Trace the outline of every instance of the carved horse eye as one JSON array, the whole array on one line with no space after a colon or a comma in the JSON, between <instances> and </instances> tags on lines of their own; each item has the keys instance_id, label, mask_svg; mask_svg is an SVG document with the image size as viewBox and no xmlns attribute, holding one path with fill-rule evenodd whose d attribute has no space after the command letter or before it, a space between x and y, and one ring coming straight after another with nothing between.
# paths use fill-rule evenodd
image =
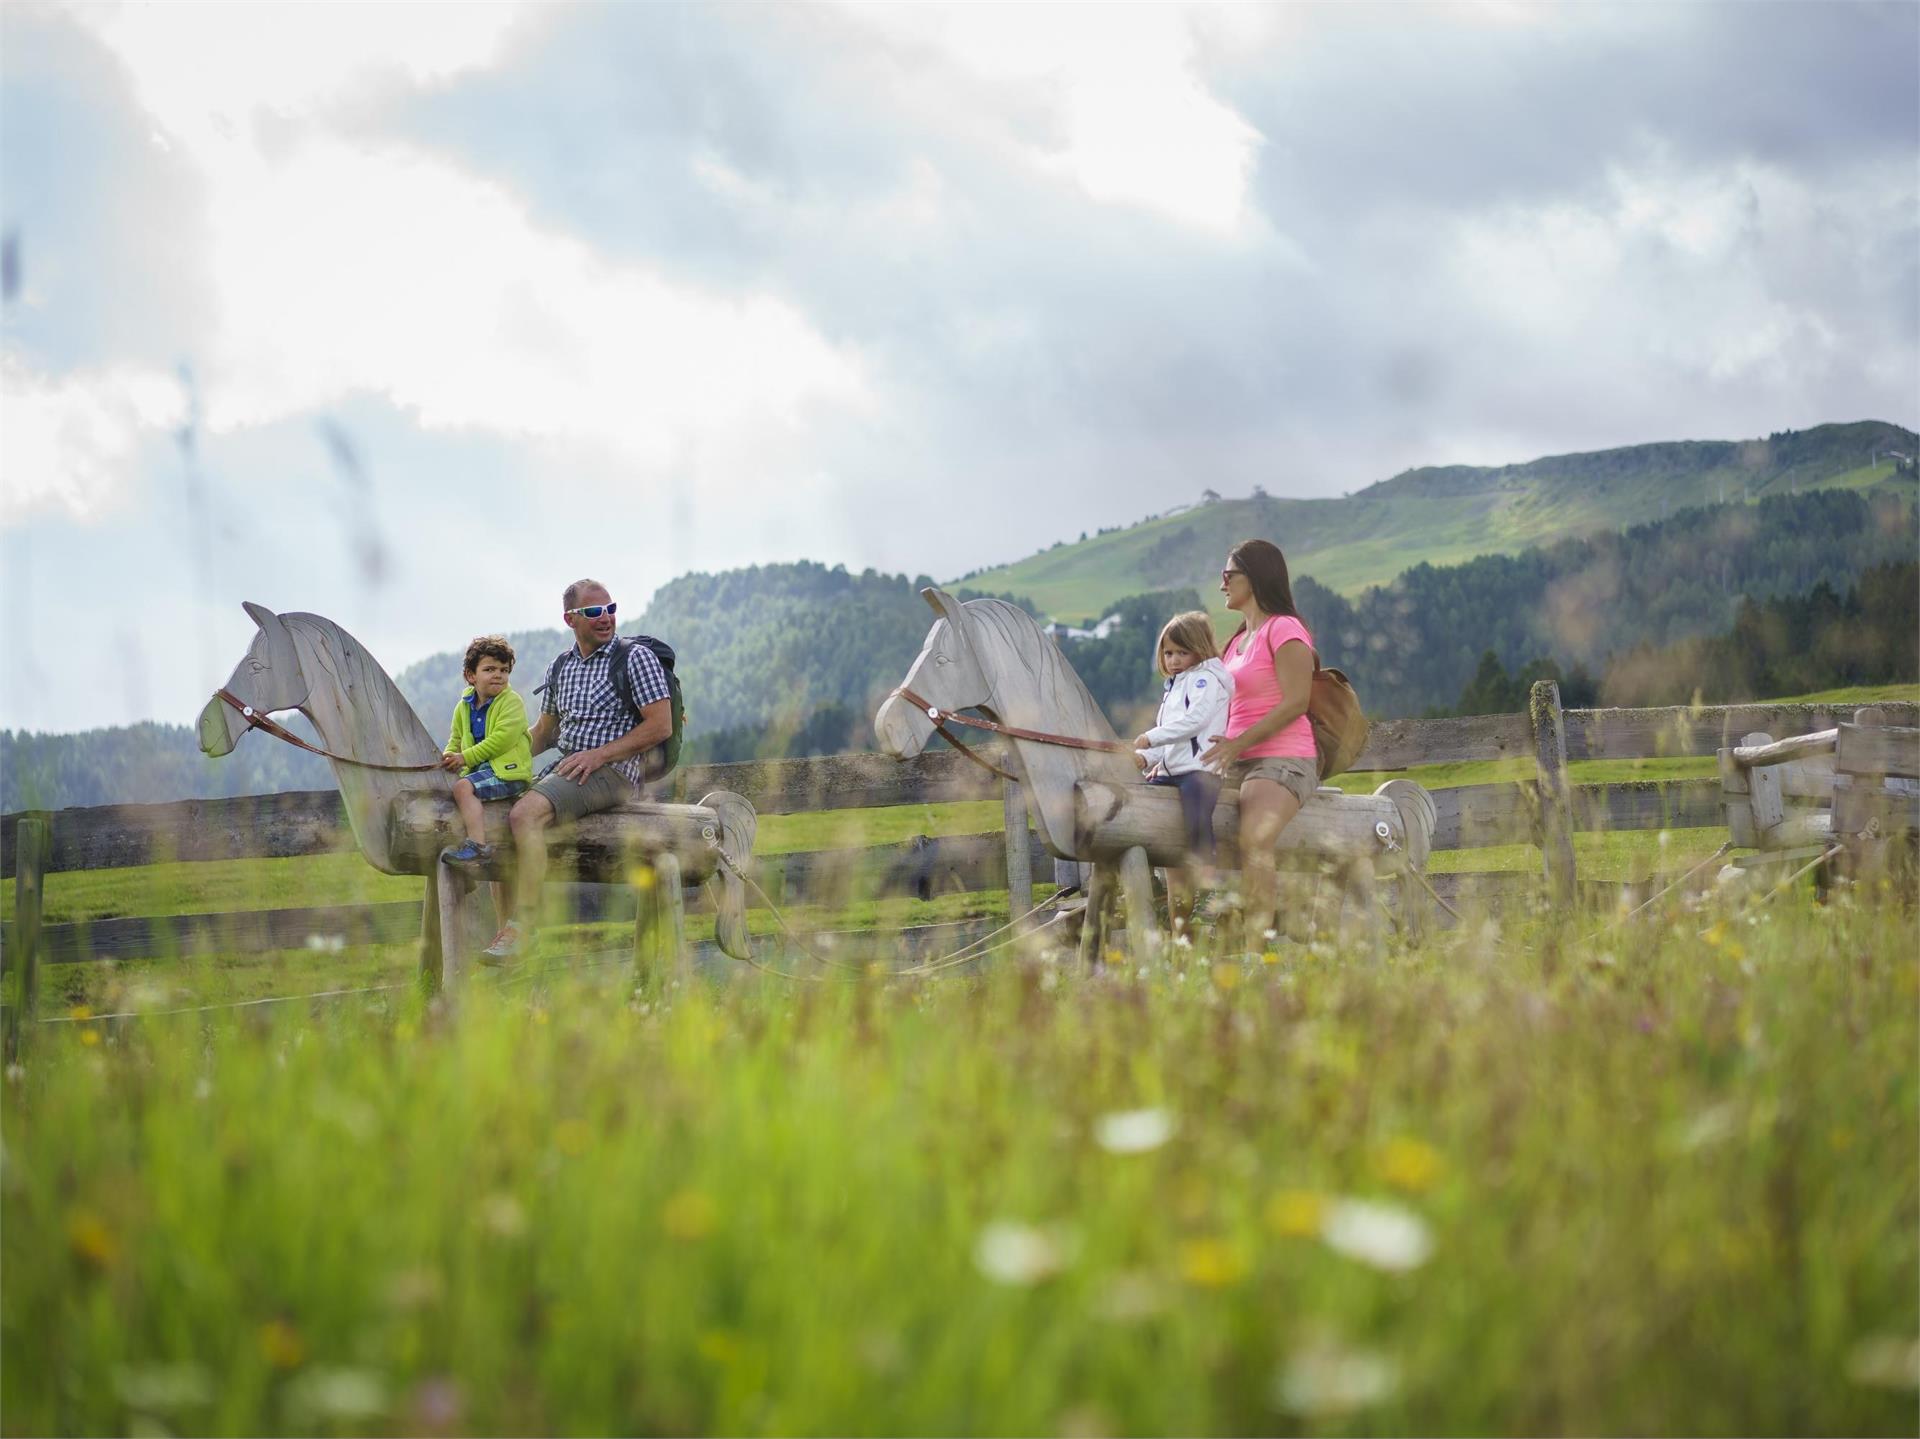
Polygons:
<instances>
[{"instance_id":1,"label":"carved horse eye","mask_svg":"<svg viewBox=\"0 0 1920 1439\"><path fill-rule=\"evenodd\" d=\"M254 674L270 669L269 663L255 659L250 661L250 667Z\"/></svg>"},{"instance_id":2,"label":"carved horse eye","mask_svg":"<svg viewBox=\"0 0 1920 1439\"><path fill-rule=\"evenodd\" d=\"M936 654L935 659L936 665L946 665L952 663L952 658L944 654Z\"/></svg>"}]
</instances>

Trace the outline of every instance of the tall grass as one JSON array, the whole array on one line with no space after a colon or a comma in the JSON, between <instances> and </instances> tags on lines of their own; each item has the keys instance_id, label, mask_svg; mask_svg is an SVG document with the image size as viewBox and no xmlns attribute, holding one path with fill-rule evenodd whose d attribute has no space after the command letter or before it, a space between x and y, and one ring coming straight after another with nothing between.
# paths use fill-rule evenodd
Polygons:
<instances>
[{"instance_id":1,"label":"tall grass","mask_svg":"<svg viewBox=\"0 0 1920 1439\"><path fill-rule=\"evenodd\" d=\"M1415 953L1303 948L1247 968L1189 956L1145 971L1036 958L960 979L787 983L761 976L659 990L614 967L472 986L452 1014L405 995L221 1015L48 1026L4 1090L0 1423L7 1432L1364 1432L1912 1432L1917 1301L1916 968L1910 912L1845 904L1764 909L1751 923L1687 921L1579 942L1557 925L1476 923Z\"/></svg>"}]
</instances>

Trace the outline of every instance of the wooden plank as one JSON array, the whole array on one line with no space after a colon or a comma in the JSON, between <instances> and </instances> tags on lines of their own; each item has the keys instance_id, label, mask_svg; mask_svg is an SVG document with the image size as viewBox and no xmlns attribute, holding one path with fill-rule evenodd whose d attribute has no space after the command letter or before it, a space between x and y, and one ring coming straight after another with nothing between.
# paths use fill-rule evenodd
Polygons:
<instances>
[{"instance_id":1,"label":"wooden plank","mask_svg":"<svg viewBox=\"0 0 1920 1439\"><path fill-rule=\"evenodd\" d=\"M1733 745L1737 736L1756 729L1779 735L1796 735L1829 728L1852 717L1855 705L1748 704L1725 706L1573 710L1565 712L1568 759L1619 759L1712 754L1719 748ZM1920 726L1920 704L1879 705L1895 725Z\"/></svg>"},{"instance_id":2,"label":"wooden plank","mask_svg":"<svg viewBox=\"0 0 1920 1439\"><path fill-rule=\"evenodd\" d=\"M1732 749L1731 756L1736 764L1749 768L1780 765L1788 761L1833 753L1839 732L1837 727L1760 744L1743 744Z\"/></svg>"},{"instance_id":3,"label":"wooden plank","mask_svg":"<svg viewBox=\"0 0 1920 1439\"><path fill-rule=\"evenodd\" d=\"M1838 728L1836 770L1855 775L1891 775L1920 778L1920 729L1909 727L1866 727L1844 724Z\"/></svg>"},{"instance_id":4,"label":"wooden plank","mask_svg":"<svg viewBox=\"0 0 1920 1439\"><path fill-rule=\"evenodd\" d=\"M337 944L402 943L416 939L422 930L422 904L418 901L395 901L363 906L334 906L151 917L128 917L43 927L46 960L56 963L111 959L168 958L185 955L305 948L314 941L327 948ZM0 946L11 941L12 923L0 927Z\"/></svg>"},{"instance_id":5,"label":"wooden plank","mask_svg":"<svg viewBox=\"0 0 1920 1439\"><path fill-rule=\"evenodd\" d=\"M1393 771L1419 765L1523 757L1532 754L1530 729L1525 714L1375 721L1371 727L1367 746L1351 768L1357 772Z\"/></svg>"},{"instance_id":6,"label":"wooden plank","mask_svg":"<svg viewBox=\"0 0 1920 1439\"><path fill-rule=\"evenodd\" d=\"M1832 833L1836 836L1858 836L1871 832L1885 837L1920 830L1920 780L1904 776L1873 776L1841 774L1835 777L1832 816Z\"/></svg>"},{"instance_id":7,"label":"wooden plank","mask_svg":"<svg viewBox=\"0 0 1920 1439\"><path fill-rule=\"evenodd\" d=\"M689 767L685 772L686 792L695 796L720 788L742 795L763 815L999 798L998 779L954 750L940 749L902 761L881 754L857 753L797 759ZM982 753L1004 764L996 744L980 746Z\"/></svg>"},{"instance_id":8,"label":"wooden plank","mask_svg":"<svg viewBox=\"0 0 1920 1439\"><path fill-rule=\"evenodd\" d=\"M1786 814L1779 776L1771 766L1749 766L1747 770L1749 802L1755 829L1763 846L1770 846L1770 833L1785 820ZM1742 749L1751 753L1767 751L1773 744L1771 736L1762 731L1746 734L1741 744L1733 749L1733 761L1737 766Z\"/></svg>"},{"instance_id":9,"label":"wooden plank","mask_svg":"<svg viewBox=\"0 0 1920 1439\"><path fill-rule=\"evenodd\" d=\"M47 868L58 871L146 865L170 861L209 861L262 857L289 857L354 849L354 843L338 791L327 790L143 805L76 807L52 812L52 846ZM0 874L13 874L14 829L20 815L0 816Z\"/></svg>"}]
</instances>

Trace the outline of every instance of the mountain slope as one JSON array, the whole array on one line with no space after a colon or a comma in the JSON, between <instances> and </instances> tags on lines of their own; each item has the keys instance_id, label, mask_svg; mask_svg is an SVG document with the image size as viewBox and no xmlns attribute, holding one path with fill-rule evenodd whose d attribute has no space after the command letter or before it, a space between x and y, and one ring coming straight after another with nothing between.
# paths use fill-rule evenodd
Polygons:
<instances>
[{"instance_id":1,"label":"mountain slope","mask_svg":"<svg viewBox=\"0 0 1920 1439\"><path fill-rule=\"evenodd\" d=\"M1342 499L1283 499L1265 496L1215 502L1047 550L1016 563L967 577L978 588L1024 594L1043 612L1072 623L1096 618L1121 597L1154 588L1193 585L1217 569L1230 545L1249 536L1271 538L1285 549L1293 571L1348 596L1390 581L1415 564L1445 565L1660 520L1684 508L1830 488L1865 490L1890 488L1908 500L1916 493L1910 461L1920 450L1920 436L1896 425L1868 421L1777 433L1762 441L1665 443L1554 457L1506 467L1429 467L1411 470ZM1886 455L1889 450L1908 457L1904 470Z\"/></svg>"}]
</instances>

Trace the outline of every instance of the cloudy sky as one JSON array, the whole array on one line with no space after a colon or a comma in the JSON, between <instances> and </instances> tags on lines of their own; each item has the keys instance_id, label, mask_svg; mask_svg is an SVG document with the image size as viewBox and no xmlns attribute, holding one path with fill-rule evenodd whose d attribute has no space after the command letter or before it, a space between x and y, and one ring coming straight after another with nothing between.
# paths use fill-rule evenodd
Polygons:
<instances>
[{"instance_id":1,"label":"cloudy sky","mask_svg":"<svg viewBox=\"0 0 1920 1439\"><path fill-rule=\"evenodd\" d=\"M566 579L601 574L633 609L674 574L801 558L948 577L1216 490L1337 495L1419 463L1496 463L1662 438L1739 438L1840 419L1920 420L1920 7L1910 4L1351 5L1143 7L35 5L0 6L0 226L12 239L0 333L0 726L62 731L149 717L187 723L251 637L241 599L332 615L395 669L475 632L550 623Z\"/></svg>"}]
</instances>

